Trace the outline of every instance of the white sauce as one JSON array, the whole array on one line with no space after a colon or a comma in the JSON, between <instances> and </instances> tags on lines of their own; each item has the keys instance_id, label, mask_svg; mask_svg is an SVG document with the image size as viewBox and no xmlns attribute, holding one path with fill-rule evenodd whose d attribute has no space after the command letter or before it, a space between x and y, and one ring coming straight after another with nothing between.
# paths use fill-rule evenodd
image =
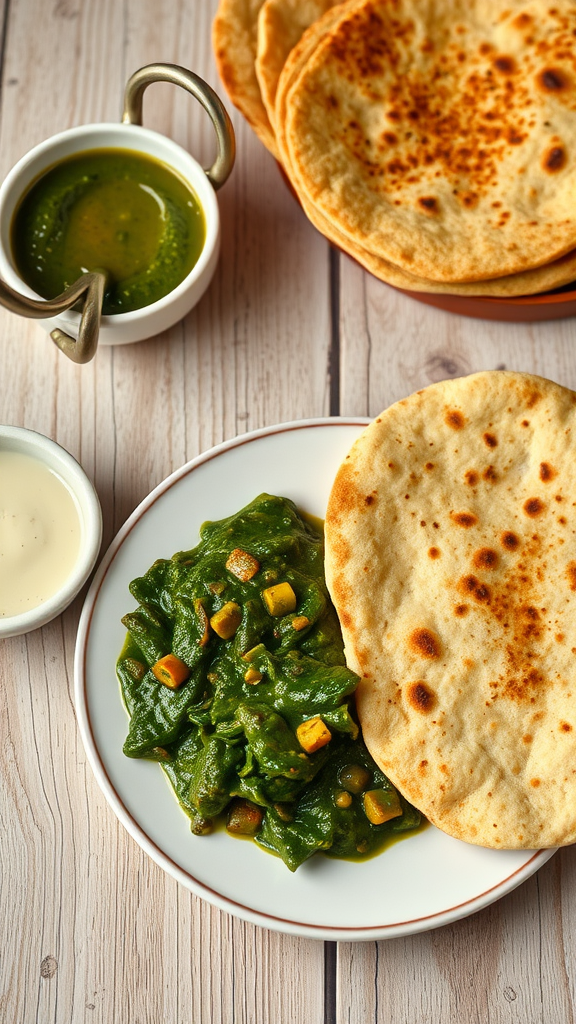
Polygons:
<instances>
[{"instance_id":1,"label":"white sauce","mask_svg":"<svg viewBox=\"0 0 576 1024\"><path fill-rule=\"evenodd\" d=\"M40 605L58 591L71 573L79 556L82 530L80 517L75 500L64 481L41 461L20 452L0 450L0 617L17 615Z\"/></svg>"}]
</instances>

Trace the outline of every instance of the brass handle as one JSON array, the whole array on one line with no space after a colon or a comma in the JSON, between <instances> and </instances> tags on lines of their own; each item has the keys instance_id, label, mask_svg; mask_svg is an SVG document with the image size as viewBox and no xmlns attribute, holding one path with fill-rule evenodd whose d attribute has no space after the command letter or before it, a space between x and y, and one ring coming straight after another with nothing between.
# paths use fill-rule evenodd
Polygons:
<instances>
[{"instance_id":1,"label":"brass handle","mask_svg":"<svg viewBox=\"0 0 576 1024\"><path fill-rule=\"evenodd\" d=\"M189 92L200 102L211 118L216 133L218 150L216 159L211 167L205 170L208 178L214 189L218 190L225 182L229 176L233 167L235 158L235 139L233 126L223 104L212 88L202 79L190 71L178 65L155 63L141 68L131 76L125 87L122 124L142 125L142 100L145 89L154 82L167 82L180 86Z\"/></svg>"},{"instance_id":2,"label":"brass handle","mask_svg":"<svg viewBox=\"0 0 576 1024\"><path fill-rule=\"evenodd\" d=\"M97 348L102 304L107 280L105 273L96 272L84 274L56 298L48 300L37 300L21 295L0 279L0 304L11 311L29 318L40 319L55 316L71 308L85 295L77 341L58 328L51 331L51 336L57 347L73 361L80 364L89 362L94 356Z\"/></svg>"}]
</instances>

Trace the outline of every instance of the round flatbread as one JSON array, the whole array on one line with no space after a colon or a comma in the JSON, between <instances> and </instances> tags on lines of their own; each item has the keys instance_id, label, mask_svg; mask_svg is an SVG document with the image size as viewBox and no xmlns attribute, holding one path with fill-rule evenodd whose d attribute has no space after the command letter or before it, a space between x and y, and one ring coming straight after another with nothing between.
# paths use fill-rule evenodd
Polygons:
<instances>
[{"instance_id":1,"label":"round flatbread","mask_svg":"<svg viewBox=\"0 0 576 1024\"><path fill-rule=\"evenodd\" d=\"M405 291L469 296L512 297L541 294L573 282L576 278L576 249L547 265L504 277L470 283L455 283L449 284L423 279L410 274L394 264L377 256L359 246L340 232L310 204L306 196L298 191L298 187L293 180L291 185L303 209L311 223L332 243L354 259L379 280Z\"/></svg>"},{"instance_id":2,"label":"round flatbread","mask_svg":"<svg viewBox=\"0 0 576 1024\"><path fill-rule=\"evenodd\" d=\"M572 38L576 28L576 3L562 0L552 7L538 0L365 0L355 5L319 43L287 96L285 134L291 164L312 205L357 245L419 277L445 282L467 282L506 276L549 263L576 247L576 218L573 201L576 184L576 61Z\"/></svg>"},{"instance_id":3,"label":"round flatbread","mask_svg":"<svg viewBox=\"0 0 576 1024\"><path fill-rule=\"evenodd\" d=\"M306 30L329 9L338 4L341 0L265 0L258 17L258 30L257 53L255 68L263 103L266 109L270 123L275 127L275 99L279 78L287 58Z\"/></svg>"},{"instance_id":4,"label":"round flatbread","mask_svg":"<svg viewBox=\"0 0 576 1024\"><path fill-rule=\"evenodd\" d=\"M257 47L258 15L265 0L221 0L213 24L212 36L213 48L218 71L229 98L244 116L260 139L274 156L279 157L273 130L263 103L255 70Z\"/></svg>"},{"instance_id":5,"label":"round flatbread","mask_svg":"<svg viewBox=\"0 0 576 1024\"><path fill-rule=\"evenodd\" d=\"M326 516L326 579L341 620L348 664L361 675L357 703L364 738L374 758L400 791L443 831L468 842L495 848L535 848L569 844L576 840L576 464L576 394L550 381L520 373L491 371L433 385L386 409L361 435L337 473Z\"/></svg>"}]
</instances>

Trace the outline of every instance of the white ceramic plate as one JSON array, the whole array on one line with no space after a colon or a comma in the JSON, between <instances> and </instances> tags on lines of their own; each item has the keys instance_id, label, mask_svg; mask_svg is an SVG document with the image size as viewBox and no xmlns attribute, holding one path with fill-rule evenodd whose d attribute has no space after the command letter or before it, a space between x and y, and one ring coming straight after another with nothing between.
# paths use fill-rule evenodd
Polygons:
<instances>
[{"instance_id":1,"label":"white ceramic plate","mask_svg":"<svg viewBox=\"0 0 576 1024\"><path fill-rule=\"evenodd\" d=\"M292 498L304 511L323 517L336 469L367 421L334 419L303 421L276 426L236 438L205 453L167 478L137 508L111 544L88 594L79 627L75 668L77 714L87 755L106 798L123 825L148 855L189 889L224 910L271 929L327 940L365 940L399 936L434 928L466 916L497 900L535 872L555 851L493 851L464 844L431 827L402 840L369 861L356 863L315 856L292 875L282 862L249 842L241 842L220 831L206 837L193 836L158 764L128 759L121 752L128 725L115 674L115 663L126 635L120 617L135 606L127 585L156 559L196 545L201 522L230 515L263 491Z\"/></svg>"}]
</instances>

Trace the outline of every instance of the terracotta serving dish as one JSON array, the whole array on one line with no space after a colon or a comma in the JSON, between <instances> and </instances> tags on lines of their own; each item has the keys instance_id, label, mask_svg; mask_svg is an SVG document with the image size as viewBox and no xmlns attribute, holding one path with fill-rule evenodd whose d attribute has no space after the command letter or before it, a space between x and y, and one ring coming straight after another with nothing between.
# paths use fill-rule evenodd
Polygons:
<instances>
[{"instance_id":1,"label":"terracotta serving dish","mask_svg":"<svg viewBox=\"0 0 576 1024\"><path fill-rule=\"evenodd\" d=\"M474 318L508 322L531 322L556 320L576 315L576 282L554 292L522 297L503 298L476 296L477 297L417 292L402 289L403 293L419 301L446 311Z\"/></svg>"}]
</instances>

